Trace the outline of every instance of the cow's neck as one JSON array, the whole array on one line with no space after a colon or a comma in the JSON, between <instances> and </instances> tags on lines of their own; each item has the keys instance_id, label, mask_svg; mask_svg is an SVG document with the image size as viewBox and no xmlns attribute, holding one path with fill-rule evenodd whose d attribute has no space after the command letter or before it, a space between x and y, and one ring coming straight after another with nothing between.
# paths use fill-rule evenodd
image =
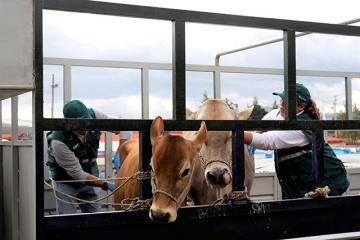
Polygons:
<instances>
[{"instance_id":1,"label":"cow's neck","mask_svg":"<svg viewBox=\"0 0 360 240\"><path fill-rule=\"evenodd\" d=\"M204 170L200 163L199 159L196 159L191 188L190 191L193 200L195 205L211 204L212 203L216 200L216 195L214 189L208 185L204 176Z\"/></svg>"}]
</instances>

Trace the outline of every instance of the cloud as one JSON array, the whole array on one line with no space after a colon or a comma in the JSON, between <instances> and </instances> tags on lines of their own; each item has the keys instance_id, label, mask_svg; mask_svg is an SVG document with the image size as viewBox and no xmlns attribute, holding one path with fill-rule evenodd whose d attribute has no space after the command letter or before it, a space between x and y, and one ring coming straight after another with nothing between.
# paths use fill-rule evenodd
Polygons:
<instances>
[{"instance_id":1,"label":"cloud","mask_svg":"<svg viewBox=\"0 0 360 240\"><path fill-rule=\"evenodd\" d=\"M81 99L85 105L89 107L94 108L115 118L128 119L141 119L141 95L129 95L131 96L126 96L108 99ZM164 99L160 97L150 96L149 99L149 114L150 120L159 115L166 119L172 118L172 106L171 99Z\"/></svg>"},{"instance_id":2,"label":"cloud","mask_svg":"<svg viewBox=\"0 0 360 240\"><path fill-rule=\"evenodd\" d=\"M76 13L67 13L55 11L44 11L44 56L49 57L82 58L111 60L172 63L172 27L171 22ZM321 1L311 2L312 9L308 8L310 1L291 1L277 0L269 2L257 0L239 4L239 1L230 0L223 2L207 0L191 1L151 1L133 0L115 2L217 12L267 17L337 23L358 16L356 1L350 1L345 4L334 1ZM102 108L109 114L129 118L141 118L141 71L125 69L72 67L72 94L73 98L85 99L89 104ZM255 29L215 25L186 23L186 64L206 64L213 65L216 53L243 47L266 40L282 37L282 31ZM304 69L342 71L357 71L360 64L360 46L359 37L349 37L319 34L314 34L296 39L297 53L297 69ZM239 104L239 109L251 104L255 96L261 105L271 106L275 98L271 93L283 89L283 76L273 76L242 74L227 74L223 73L221 87L222 95ZM221 65L249 67L270 67L283 68L283 43L282 42L221 57ZM151 71L149 75L150 107L150 116L161 115L170 117L172 112L172 71ZM343 79L298 77L297 81L304 81L323 108L330 112L335 95L340 106L345 100ZM211 97L213 96L212 73L187 72L186 102L188 107L195 108L199 105L205 92ZM52 72L55 72L59 85L55 92L55 116L61 115L63 88L62 82L63 76L62 67L45 67L44 78L47 82L44 86L44 106L45 115L49 113L51 98L49 85ZM353 86L353 103L360 102L360 87ZM346 15L338 15L339 11L346 12ZM328 11L322 11L325 3Z\"/></svg>"}]
</instances>

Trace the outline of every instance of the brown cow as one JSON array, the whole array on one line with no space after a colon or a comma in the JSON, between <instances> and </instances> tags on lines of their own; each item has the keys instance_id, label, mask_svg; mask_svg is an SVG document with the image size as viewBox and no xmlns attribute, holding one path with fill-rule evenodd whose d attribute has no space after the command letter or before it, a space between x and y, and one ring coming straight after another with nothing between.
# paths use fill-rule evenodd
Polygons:
<instances>
[{"instance_id":1,"label":"brown cow","mask_svg":"<svg viewBox=\"0 0 360 240\"><path fill-rule=\"evenodd\" d=\"M172 222L176 220L178 208L183 205L191 187L195 163L197 162L197 156L206 138L207 129L203 121L198 132L189 139L186 139L178 135L172 135L164 131L164 123L161 117L157 117L152 123L150 131L152 148L151 168L152 174L152 188L154 196L149 214L150 218L156 221L165 222ZM128 153L124 158L118 176L129 176L135 173L139 168L139 158L138 143L134 141L129 141L123 145L124 151ZM139 195L139 187L136 180L131 180L115 194L114 199L115 203L119 203L123 198L133 198ZM117 187L123 181L116 181L115 186Z\"/></svg>"},{"instance_id":2,"label":"brown cow","mask_svg":"<svg viewBox=\"0 0 360 240\"><path fill-rule=\"evenodd\" d=\"M205 142L200 152L198 162L196 165L195 176L193 180L192 195L195 204L203 204L212 203L216 198L220 198L226 193L230 192L232 189L232 172L231 168L232 144L231 132L227 131L209 131ZM248 119L252 112L252 107L236 114L222 99L209 99L202 104L197 112L193 112L187 108L187 119L208 120L244 120ZM245 146L245 185L249 194L251 189L255 173L254 162L254 156L250 156ZM194 133L187 132L185 137L191 137ZM207 187L204 183L205 181L214 188L212 189Z\"/></svg>"}]
</instances>

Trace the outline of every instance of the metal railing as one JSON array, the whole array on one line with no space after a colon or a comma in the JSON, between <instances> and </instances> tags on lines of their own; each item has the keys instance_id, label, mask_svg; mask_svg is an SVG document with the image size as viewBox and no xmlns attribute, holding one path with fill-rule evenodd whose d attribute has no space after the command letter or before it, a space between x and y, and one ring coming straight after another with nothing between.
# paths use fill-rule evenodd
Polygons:
<instances>
[{"instance_id":1,"label":"metal railing","mask_svg":"<svg viewBox=\"0 0 360 240\"><path fill-rule=\"evenodd\" d=\"M185 23L189 22L249 27L282 30L284 34L284 87L286 95L285 108L287 109L284 121L206 121L208 130L231 130L237 136L241 136L244 130L267 129L295 129L300 130L311 129L320 131L326 129L360 129L360 122L352 120L320 121L305 122L296 120L295 98L296 68L295 32L310 32L356 36L360 36L360 27L331 24L306 22L252 17L148 7L80 0L47 0L35 2L35 53L36 89L35 112L36 146L36 194L37 198L36 215L36 230L37 240L46 239L52 236L74 239L81 236L93 239L100 237L105 233L109 236L116 237L119 233L123 237L130 237L134 235L134 228L130 228L123 223L139 223L146 231L137 231L138 236L147 236L160 233L159 231L184 234L184 228L175 227L181 225L186 226L186 231L203 233L213 237L231 229L240 236L252 236L256 238L263 237L260 228L270 233L269 237L280 238L304 235L304 229L308 229L306 234L327 233L338 231L347 231L357 228L359 212L359 196L332 198L325 201L306 200L286 201L260 204L254 203L244 206L221 206L216 208L202 207L184 209L182 217L184 221L171 226L153 224L149 225L146 219L147 213L138 213L139 219L132 218L124 220L130 213L91 215L44 217L43 186L43 132L47 130L70 130L79 129L118 130L131 130L140 131L140 145L144 147L140 151L140 170L146 170L150 160L151 150L149 146L149 132L150 120L137 120L67 119L48 119L43 117L43 96L42 13L43 9L141 18L167 20L173 22L173 59L172 63L173 81L173 120L165 120L166 130L197 130L201 121L185 121L185 92L186 88L185 77L186 66L185 61ZM245 174L238 169L243 169L243 161L233 161L233 176L238 176L241 180ZM329 224L333 218L334 213L343 224L345 220L347 225L332 225L329 229ZM141 185L141 196L146 197L152 195L148 187ZM209 224L188 224L187 219L195 219L204 221ZM318 219L309 218L309 211L313 211L318 217L325 216L329 217ZM242 137L237 137L235 146L243 145ZM319 221L325 223L326 227L313 228ZM236 181L235 190L241 187L243 181ZM222 221L218 221L214 216L220 216ZM349 213L352 221L346 221ZM75 225L78 231L72 231ZM303 218L307 220L300 223ZM255 232L254 226L258 228Z\"/></svg>"},{"instance_id":2,"label":"metal railing","mask_svg":"<svg viewBox=\"0 0 360 240\"><path fill-rule=\"evenodd\" d=\"M64 103L72 98L71 88L72 80L72 67L87 67L108 68L137 69L141 71L141 96L142 102L141 112L142 119L149 119L149 71L154 70L163 70L165 71L172 70L172 65L169 63L156 63L140 62L118 61L100 60L80 59L58 58L44 58L43 65L57 65L62 66L64 72L63 76L64 76L63 80ZM213 77L212 81L214 96L216 98L221 98L221 73L261 74L264 75L274 75L283 76L285 70L278 68L266 68L248 67L226 66L201 65L197 64L189 64L185 66L185 71L208 72L212 73ZM301 70L300 69L296 71L296 76L322 77L335 78L344 78L345 93L346 111L348 121L352 119L352 112L351 108L352 104L352 78L360 78L360 72L334 71Z\"/></svg>"}]
</instances>

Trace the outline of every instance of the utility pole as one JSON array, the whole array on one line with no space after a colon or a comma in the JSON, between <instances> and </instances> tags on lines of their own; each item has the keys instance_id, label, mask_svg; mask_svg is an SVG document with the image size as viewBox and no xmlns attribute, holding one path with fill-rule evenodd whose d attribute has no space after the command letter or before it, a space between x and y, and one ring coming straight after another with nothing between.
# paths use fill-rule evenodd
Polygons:
<instances>
[{"instance_id":1,"label":"utility pole","mask_svg":"<svg viewBox=\"0 0 360 240\"><path fill-rule=\"evenodd\" d=\"M337 108L336 110L337 104L337 96L334 96L333 107L334 112L333 119L333 120L337 120Z\"/></svg>"},{"instance_id":2,"label":"utility pole","mask_svg":"<svg viewBox=\"0 0 360 240\"><path fill-rule=\"evenodd\" d=\"M54 74L52 74L52 81L51 86L50 86L52 90L51 93L51 118L53 118L54 114L54 90L57 86L58 88L58 84L55 84L54 79Z\"/></svg>"},{"instance_id":3,"label":"utility pole","mask_svg":"<svg viewBox=\"0 0 360 240\"><path fill-rule=\"evenodd\" d=\"M337 120L337 108L336 110L337 104L337 96L334 96L333 106L332 107L334 111L333 120ZM337 137L337 132L338 131L334 130L334 136Z\"/></svg>"}]
</instances>

